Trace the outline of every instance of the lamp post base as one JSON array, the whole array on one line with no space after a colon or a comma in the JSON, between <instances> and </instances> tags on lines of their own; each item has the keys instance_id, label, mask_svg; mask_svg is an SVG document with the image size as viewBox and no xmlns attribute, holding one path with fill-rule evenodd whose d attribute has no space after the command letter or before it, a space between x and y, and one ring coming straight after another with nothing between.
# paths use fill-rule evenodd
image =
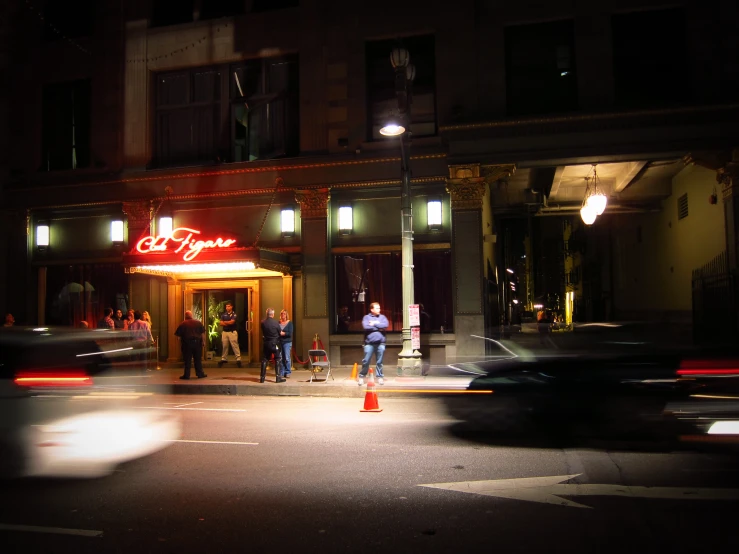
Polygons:
<instances>
[{"instance_id":1,"label":"lamp post base","mask_svg":"<svg viewBox=\"0 0 739 554\"><path fill-rule=\"evenodd\" d=\"M422 376L422 366L421 353L417 351L408 352L402 351L398 356L397 373L399 377L418 377Z\"/></svg>"}]
</instances>

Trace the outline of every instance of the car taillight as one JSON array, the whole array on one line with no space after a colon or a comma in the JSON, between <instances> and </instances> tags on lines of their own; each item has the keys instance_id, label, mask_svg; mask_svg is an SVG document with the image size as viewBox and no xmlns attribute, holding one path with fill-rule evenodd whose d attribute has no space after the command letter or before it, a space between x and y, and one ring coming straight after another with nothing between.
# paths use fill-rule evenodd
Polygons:
<instances>
[{"instance_id":1,"label":"car taillight","mask_svg":"<svg viewBox=\"0 0 739 554\"><path fill-rule=\"evenodd\" d=\"M57 372L50 371L42 372L21 372L17 374L14 381L18 386L37 387L68 387L89 386L93 384L92 378L83 371L65 370Z\"/></svg>"},{"instance_id":2,"label":"car taillight","mask_svg":"<svg viewBox=\"0 0 739 554\"><path fill-rule=\"evenodd\" d=\"M722 359L712 360L685 360L681 362L680 367L676 372L680 376L690 375L739 375L739 360L730 360Z\"/></svg>"}]
</instances>

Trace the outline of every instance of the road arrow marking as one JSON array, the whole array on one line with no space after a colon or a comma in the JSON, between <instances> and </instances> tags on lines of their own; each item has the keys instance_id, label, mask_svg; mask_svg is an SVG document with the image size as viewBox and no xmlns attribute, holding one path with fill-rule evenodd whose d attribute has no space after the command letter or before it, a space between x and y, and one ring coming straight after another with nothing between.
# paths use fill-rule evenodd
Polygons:
<instances>
[{"instance_id":1,"label":"road arrow marking","mask_svg":"<svg viewBox=\"0 0 739 554\"><path fill-rule=\"evenodd\" d=\"M634 498L663 499L680 500L739 500L739 489L656 487L634 486L603 484L561 484L582 474L511 479L425 484L417 486L503 498L590 509L591 507L564 498L560 496L616 496Z\"/></svg>"}]
</instances>

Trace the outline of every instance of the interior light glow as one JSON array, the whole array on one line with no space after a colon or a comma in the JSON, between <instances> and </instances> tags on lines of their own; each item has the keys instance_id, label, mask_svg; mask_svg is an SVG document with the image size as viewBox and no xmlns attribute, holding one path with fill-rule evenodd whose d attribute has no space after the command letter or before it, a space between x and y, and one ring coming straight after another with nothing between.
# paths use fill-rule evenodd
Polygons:
<instances>
[{"instance_id":1,"label":"interior light glow","mask_svg":"<svg viewBox=\"0 0 739 554\"><path fill-rule=\"evenodd\" d=\"M295 229L295 218L293 209L283 209L281 213L281 232L286 234L290 234L294 233Z\"/></svg>"},{"instance_id":2,"label":"interior light glow","mask_svg":"<svg viewBox=\"0 0 739 554\"><path fill-rule=\"evenodd\" d=\"M353 210L351 206L343 206L339 208L339 231L351 231L353 228Z\"/></svg>"},{"instance_id":3,"label":"interior light glow","mask_svg":"<svg viewBox=\"0 0 739 554\"><path fill-rule=\"evenodd\" d=\"M122 220L112 220L111 223L111 241L114 243L122 243L124 240L124 228Z\"/></svg>"},{"instance_id":4,"label":"interior light glow","mask_svg":"<svg viewBox=\"0 0 739 554\"><path fill-rule=\"evenodd\" d=\"M587 203L580 209L580 214L583 222L587 225L593 224L596 219L597 215L596 211L592 204Z\"/></svg>"},{"instance_id":5,"label":"interior light glow","mask_svg":"<svg viewBox=\"0 0 739 554\"><path fill-rule=\"evenodd\" d=\"M382 127L379 131L381 135L386 136L398 136L404 133L406 130L404 126L393 123L389 123Z\"/></svg>"},{"instance_id":6,"label":"interior light glow","mask_svg":"<svg viewBox=\"0 0 739 554\"><path fill-rule=\"evenodd\" d=\"M50 235L49 226L46 224L37 225L36 232L36 245L39 247L45 247L49 246Z\"/></svg>"},{"instance_id":7,"label":"interior light glow","mask_svg":"<svg viewBox=\"0 0 739 554\"><path fill-rule=\"evenodd\" d=\"M440 200L430 200L427 204L427 222L429 227L442 227L442 204Z\"/></svg>"},{"instance_id":8,"label":"interior light glow","mask_svg":"<svg viewBox=\"0 0 739 554\"><path fill-rule=\"evenodd\" d=\"M590 207L594 210L596 215L602 215L606 208L607 204L607 197L602 192L598 191L589 196L586 201L586 206Z\"/></svg>"}]
</instances>

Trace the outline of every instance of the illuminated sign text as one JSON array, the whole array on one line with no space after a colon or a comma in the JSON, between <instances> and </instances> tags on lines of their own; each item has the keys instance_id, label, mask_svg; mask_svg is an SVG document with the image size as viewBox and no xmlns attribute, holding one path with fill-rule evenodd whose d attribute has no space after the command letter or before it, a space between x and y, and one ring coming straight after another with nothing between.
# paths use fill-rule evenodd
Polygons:
<instances>
[{"instance_id":1,"label":"illuminated sign text","mask_svg":"<svg viewBox=\"0 0 739 554\"><path fill-rule=\"evenodd\" d=\"M197 257L204 249L225 248L233 246L237 241L233 239L223 239L219 237L214 240L200 240L195 236L200 235L200 231L187 228L174 228L169 236L146 236L139 241L136 246L137 251L143 254L154 252L163 252L172 251L176 253L184 252L183 257L184 261L191 261Z\"/></svg>"}]
</instances>

